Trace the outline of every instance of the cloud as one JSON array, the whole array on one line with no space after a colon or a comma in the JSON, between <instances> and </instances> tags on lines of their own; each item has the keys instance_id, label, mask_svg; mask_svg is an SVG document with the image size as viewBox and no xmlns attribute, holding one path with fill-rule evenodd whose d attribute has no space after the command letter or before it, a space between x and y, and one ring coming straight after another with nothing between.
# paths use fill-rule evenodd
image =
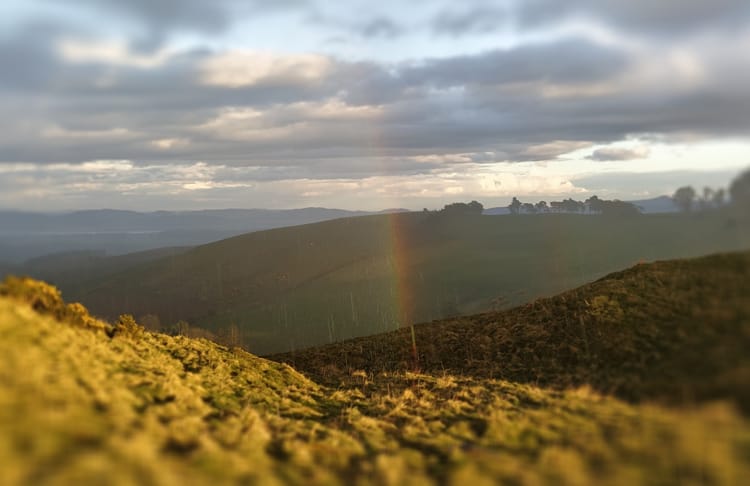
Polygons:
<instances>
[{"instance_id":1,"label":"cloud","mask_svg":"<svg viewBox=\"0 0 750 486\"><path fill-rule=\"evenodd\" d=\"M393 39L399 37L404 33L404 29L394 21L386 17L381 16L373 19L365 23L360 29L362 36L366 38L380 38Z\"/></svg>"},{"instance_id":2,"label":"cloud","mask_svg":"<svg viewBox=\"0 0 750 486\"><path fill-rule=\"evenodd\" d=\"M496 6L479 5L464 11L457 11L452 9L440 11L433 19L431 23L432 31L437 34L444 34L456 37L472 34L480 33L481 34L499 30L500 28L505 27L508 17L506 9Z\"/></svg>"},{"instance_id":3,"label":"cloud","mask_svg":"<svg viewBox=\"0 0 750 486\"><path fill-rule=\"evenodd\" d=\"M57 44L58 52L66 62L83 64L88 63L101 63L116 66L125 66L143 68L150 68L162 65L169 59L170 52L165 49L152 53L142 53L132 52L124 42L118 41L105 41L93 42L72 38L63 38Z\"/></svg>"},{"instance_id":4,"label":"cloud","mask_svg":"<svg viewBox=\"0 0 750 486\"><path fill-rule=\"evenodd\" d=\"M605 147L596 150L586 158L592 160L605 162L608 161L622 161L647 158L650 154L650 149L646 146L639 146L635 147Z\"/></svg>"},{"instance_id":5,"label":"cloud","mask_svg":"<svg viewBox=\"0 0 750 486\"><path fill-rule=\"evenodd\" d=\"M42 36L22 28L12 37L0 42L0 57L17 63L4 77L0 93L7 120L0 136L0 161L53 163L115 158L147 162L183 163L189 161L245 166L319 164L328 159L363 159L371 156L410 157L428 154L493 153L492 160L514 161L551 159L587 144L605 144L642 133L734 135L748 125L750 94L744 89L736 58L717 55L713 44L675 56L669 48L647 55L578 38L557 40L471 54L392 64L348 61L320 54L292 54L250 50L176 50L146 55L121 46L116 50L65 52L57 41L70 35Z\"/></svg>"},{"instance_id":6,"label":"cloud","mask_svg":"<svg viewBox=\"0 0 750 486\"><path fill-rule=\"evenodd\" d=\"M199 0L132 0L125 2L114 0L74 0L69 3L87 6L97 9L109 15L123 14L132 18L152 29L165 30L180 28L209 32L216 32L227 28L231 21L232 11L237 8L239 3L235 0L214 0L210 2Z\"/></svg>"},{"instance_id":7,"label":"cloud","mask_svg":"<svg viewBox=\"0 0 750 486\"><path fill-rule=\"evenodd\" d=\"M533 26L556 24L571 18L588 18L597 20L621 29L661 36L682 35L696 31L709 30L730 26L746 25L750 16L750 4L744 0L572 0L562 2L555 0L524 0L516 3L515 14L522 25Z\"/></svg>"},{"instance_id":8,"label":"cloud","mask_svg":"<svg viewBox=\"0 0 750 486\"><path fill-rule=\"evenodd\" d=\"M556 82L569 83L595 80L613 77L627 67L629 61L627 53L620 50L598 45L582 39L568 39L550 43L529 44L507 49L499 49L476 54L424 61L420 66L406 69L402 75L413 83L428 83L444 87L470 85L497 85L513 83L548 82Z\"/></svg>"},{"instance_id":9,"label":"cloud","mask_svg":"<svg viewBox=\"0 0 750 486\"><path fill-rule=\"evenodd\" d=\"M706 27L695 21L704 7L691 0L683 12L667 1L684 24L655 41L644 29L669 15L631 10L625 3L611 1L611 11L581 0L565 8L539 1L528 4L550 8L525 20L527 26L551 25L556 7L564 18L581 14L632 30L633 42L620 42L623 37L562 33L519 36L501 46L476 43L485 31L510 21L526 3L471 4L457 12L430 10L431 24L420 34L413 17L391 15L384 6L358 18L343 13L341 26L316 25L329 33L345 32L376 50L396 39L405 46L422 34L431 43L461 46L459 54L436 53L403 61L377 61L366 48L354 57L326 49L262 49L216 42L165 43L158 48L139 51L132 42L139 34L109 37L56 20L20 23L0 36L0 66L13 66L0 76L0 165L28 163L41 173L34 183L47 188L58 174L39 167L75 166L98 160L126 160L134 170L110 172L127 186L109 186L101 190L155 190L162 179L169 193L228 190L233 183L282 188L284 180L308 180L307 194L327 192L309 181L356 181L382 177L431 177L437 188L436 173L444 169L477 177L498 164L564 159L575 151L582 159L620 161L648 156L645 148L627 148L626 141L651 136L667 140L700 140L747 136L750 119L750 58L750 31L725 29L707 13ZM227 12L245 12L247 3L226 0L222 2L185 2L186 12L158 27L171 2L103 2L108 23L114 11L167 34L232 29ZM172 169L203 163L208 169L179 178ZM468 182L457 183L454 177L445 186L473 190ZM309 8L304 2L287 2L284 8ZM80 178L72 188L97 183ZM76 3L93 9L93 0ZM435 30L455 38L440 39ZM205 25L198 16L207 8ZM250 6L263 10L262 1ZM735 6L727 1L719 9Z\"/></svg>"},{"instance_id":10,"label":"cloud","mask_svg":"<svg viewBox=\"0 0 750 486\"><path fill-rule=\"evenodd\" d=\"M695 170L677 170L663 171L654 166L654 170L643 173L636 173L624 171L609 172L600 174L588 174L573 178L573 183L578 186L586 187L590 193L595 193L604 198L617 198L627 200L644 199L666 195L672 195L677 188L687 185L691 185L695 187L708 186L714 188L726 187L729 181L736 177L737 170L707 169L699 171Z\"/></svg>"},{"instance_id":11,"label":"cloud","mask_svg":"<svg viewBox=\"0 0 750 486\"><path fill-rule=\"evenodd\" d=\"M332 61L324 56L311 54L277 55L267 52L249 51L230 51L208 57L200 63L201 79L204 83L216 86L232 88L268 84L277 84L306 85L320 80L326 76L331 67Z\"/></svg>"},{"instance_id":12,"label":"cloud","mask_svg":"<svg viewBox=\"0 0 750 486\"><path fill-rule=\"evenodd\" d=\"M13 28L0 37L0 64L3 68L3 74L0 78L0 95L9 91L24 91L43 90L64 66L57 56L51 46L63 30L61 26L44 21L37 21Z\"/></svg>"},{"instance_id":13,"label":"cloud","mask_svg":"<svg viewBox=\"0 0 750 486\"><path fill-rule=\"evenodd\" d=\"M228 30L234 22L249 15L258 16L293 9L305 8L311 3L306 0L276 0L272 1L254 0L132 0L125 1L115 0L68 0L65 5L70 9L77 7L99 13L111 22L126 18L135 23L140 33L133 44L139 50L151 51L160 47L171 34L182 32L195 32L203 34L218 34Z\"/></svg>"},{"instance_id":14,"label":"cloud","mask_svg":"<svg viewBox=\"0 0 750 486\"><path fill-rule=\"evenodd\" d=\"M468 163L460 170L427 162L427 168L411 173L354 173L349 177L330 178L310 177L304 173L287 171L282 177L269 176L264 169L219 166L202 163L140 166L129 161L93 161L83 164L64 164L0 166L0 207L14 207L14 201L26 200L32 203L27 209L44 210L100 207L99 203L104 197L110 206L139 210L170 209L197 209L231 207L297 207L315 205L339 206L341 194L347 194L356 202L351 206L378 211L393 202L413 208L429 207L436 208L459 197L487 201L504 200L513 195L550 195L579 193L584 191L564 175L546 173L538 168L516 164L501 164L494 166ZM43 184L49 179L55 179L55 185Z\"/></svg>"}]
</instances>

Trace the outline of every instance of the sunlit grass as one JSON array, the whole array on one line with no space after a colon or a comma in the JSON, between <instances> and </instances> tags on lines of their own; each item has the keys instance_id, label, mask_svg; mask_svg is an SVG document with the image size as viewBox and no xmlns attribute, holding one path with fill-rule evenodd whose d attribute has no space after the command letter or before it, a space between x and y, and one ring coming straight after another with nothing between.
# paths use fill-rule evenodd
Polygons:
<instances>
[{"instance_id":1,"label":"sunlit grass","mask_svg":"<svg viewBox=\"0 0 750 486\"><path fill-rule=\"evenodd\" d=\"M31 308L35 294L55 291L28 281L13 283L13 296L0 297L0 479L3 484L89 484L104 481L110 484L465 484L738 484L750 474L750 424L728 402L718 402L680 410L645 404L636 406L600 394L585 386L556 391L502 380L434 372L371 372L364 370L331 370L330 387L316 384L289 367L202 340L140 332L112 332L125 323L81 326L56 313L60 300Z\"/></svg>"}]
</instances>

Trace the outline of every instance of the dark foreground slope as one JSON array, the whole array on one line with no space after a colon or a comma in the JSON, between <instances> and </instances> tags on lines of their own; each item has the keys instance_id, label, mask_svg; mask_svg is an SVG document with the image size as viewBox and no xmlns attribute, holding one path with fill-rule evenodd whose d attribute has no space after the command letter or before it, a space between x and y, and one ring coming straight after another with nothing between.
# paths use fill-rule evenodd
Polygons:
<instances>
[{"instance_id":1,"label":"dark foreground slope","mask_svg":"<svg viewBox=\"0 0 750 486\"><path fill-rule=\"evenodd\" d=\"M738 484L750 474L750 423L721 402L688 411L633 405L601 396L585 388L559 392L494 379L406 373L370 375L355 371L337 390L318 385L286 366L204 341L147 333L125 317L115 326L91 319L82 305L64 305L53 288L31 281L10 281L0 288L0 484L33 484L191 485L200 484L499 484Z\"/></svg>"},{"instance_id":2,"label":"dark foreground slope","mask_svg":"<svg viewBox=\"0 0 750 486\"><path fill-rule=\"evenodd\" d=\"M413 357L412 334L407 329L276 357L316 376L325 377L352 368L375 372L418 368L427 373L447 372L476 377L495 378L544 386L565 387L587 384L602 392L611 393L630 400L659 399L675 402L731 398L750 412L750 253L735 253L693 259L642 264L557 296L538 300L511 310L418 325L414 329L418 360Z\"/></svg>"}]
</instances>

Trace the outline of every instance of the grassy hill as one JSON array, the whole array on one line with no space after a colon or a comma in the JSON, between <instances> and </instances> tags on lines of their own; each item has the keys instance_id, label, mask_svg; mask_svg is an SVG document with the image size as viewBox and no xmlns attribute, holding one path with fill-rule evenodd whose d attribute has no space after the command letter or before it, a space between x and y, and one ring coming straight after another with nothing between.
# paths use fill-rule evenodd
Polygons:
<instances>
[{"instance_id":1,"label":"grassy hill","mask_svg":"<svg viewBox=\"0 0 750 486\"><path fill-rule=\"evenodd\" d=\"M587 384L602 392L614 394L629 400L654 399L672 402L691 402L730 397L746 411L750 409L750 252L639 265L551 298L544 298L504 312L494 312L414 326L414 341L410 328L274 357L323 379L337 379L337 375L351 368L365 370L370 373L416 369L429 373L451 373L562 388ZM416 359L413 353L413 341L417 350Z\"/></svg>"},{"instance_id":2,"label":"grassy hill","mask_svg":"<svg viewBox=\"0 0 750 486\"><path fill-rule=\"evenodd\" d=\"M640 261L697 256L714 252L750 248L750 225L735 223L726 212L710 212L694 214L667 214L618 219L594 216L555 214L528 216L471 216L447 217L418 213L351 218L248 234L192 249L184 253L140 264L102 278L85 278L85 268L50 279L67 294L87 305L96 315L112 318L123 311L138 316L156 314L164 326L183 320L218 334L236 326L239 342L251 351L263 354L301 348L392 330L406 324L509 307L578 286Z\"/></svg>"},{"instance_id":3,"label":"grassy hill","mask_svg":"<svg viewBox=\"0 0 750 486\"><path fill-rule=\"evenodd\" d=\"M92 251L116 255L168 247L200 245L249 232L368 214L367 212L310 207L290 210L238 209L140 212L104 209L76 211L67 213L37 213L0 210L0 259L17 265L29 259L52 254Z\"/></svg>"},{"instance_id":4,"label":"grassy hill","mask_svg":"<svg viewBox=\"0 0 750 486\"><path fill-rule=\"evenodd\" d=\"M108 255L102 251L78 251L57 253L31 259L16 267L15 272L21 271L44 281L67 280L87 281L105 278L111 275L125 271L133 267L177 255L188 251L190 247L165 247L156 249L130 253L122 255ZM0 267L0 273L4 269Z\"/></svg>"},{"instance_id":5,"label":"grassy hill","mask_svg":"<svg viewBox=\"0 0 750 486\"><path fill-rule=\"evenodd\" d=\"M450 484L622 484L738 484L750 474L750 423L723 401L688 409L671 409L653 405L634 405L598 394L587 387L557 391L466 373L456 376L440 371L372 373L358 369L344 375L336 387L317 384L289 367L205 341L148 333L125 316L113 325L93 319L80 304L65 305L54 288L30 280L8 280L0 289L0 482L5 485L30 484L177 484ZM589 330L608 332L615 323L598 322ZM741 329L734 329L734 338L743 339ZM716 270L725 273L729 263Z\"/></svg>"}]
</instances>

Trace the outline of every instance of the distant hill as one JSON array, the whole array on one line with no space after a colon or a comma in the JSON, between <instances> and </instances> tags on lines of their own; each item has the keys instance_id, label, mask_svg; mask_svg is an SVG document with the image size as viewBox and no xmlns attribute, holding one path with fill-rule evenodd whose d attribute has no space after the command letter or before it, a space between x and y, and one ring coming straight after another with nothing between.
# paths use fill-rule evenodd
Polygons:
<instances>
[{"instance_id":1,"label":"distant hill","mask_svg":"<svg viewBox=\"0 0 750 486\"><path fill-rule=\"evenodd\" d=\"M170 247L112 256L107 255L104 251L77 251L58 253L30 259L22 265L7 268L7 273L19 273L33 275L37 278L53 281L61 279L77 279L83 281L101 278L123 271L134 266L177 255L188 251L191 247ZM3 269L0 265L0 276Z\"/></svg>"},{"instance_id":2,"label":"distant hill","mask_svg":"<svg viewBox=\"0 0 750 486\"><path fill-rule=\"evenodd\" d=\"M483 210L483 214L486 215L508 215L510 214L510 210L506 207L494 207L492 208L488 208Z\"/></svg>"},{"instance_id":3,"label":"distant hill","mask_svg":"<svg viewBox=\"0 0 750 486\"><path fill-rule=\"evenodd\" d=\"M336 387L317 384L287 366L206 341L148 333L126 316L113 325L92 319L81 305L65 305L55 289L35 281L15 281L0 286L0 475L3 485L50 484L99 484L105 476L107 484L210 485L262 484L320 485L463 484L699 484L736 485L750 475L747 452L750 423L725 402L683 410L650 405L636 406L581 388L558 391L505 381L437 372L372 374L360 369L341 375ZM726 374L712 375L711 371L733 368L710 365L713 354L699 356L707 367L702 376L724 382ZM536 366L535 354L518 352L512 366ZM599 328L605 334L618 323L591 322L592 337ZM728 342L723 326L711 326L718 336ZM657 352L662 341L647 326ZM467 343L456 341L455 350L463 354ZM686 279L680 283L689 287L696 283ZM666 329L665 339L676 334ZM641 359L630 363L640 368Z\"/></svg>"},{"instance_id":4,"label":"distant hill","mask_svg":"<svg viewBox=\"0 0 750 486\"><path fill-rule=\"evenodd\" d=\"M673 199L668 196L661 196L655 198L643 200L629 201L641 209L643 213L651 214L658 213L672 213L679 212L680 209L675 204Z\"/></svg>"},{"instance_id":5,"label":"distant hill","mask_svg":"<svg viewBox=\"0 0 750 486\"><path fill-rule=\"evenodd\" d=\"M102 252L115 255L164 247L193 246L219 240L253 231L310 223L345 217L364 215L373 213L322 208L304 208L287 210L240 209L190 211L160 211L146 213L103 209L51 214L8 211L0 211L0 261L20 263L28 259L55 253L85 251Z\"/></svg>"},{"instance_id":6,"label":"distant hill","mask_svg":"<svg viewBox=\"0 0 750 486\"><path fill-rule=\"evenodd\" d=\"M219 334L237 327L243 344L254 353L269 353L301 348L392 330L407 324L509 307L576 287L639 261L686 257L750 248L750 224L736 224L727 213L712 213L646 215L627 218L557 214L526 216L449 216L431 213L406 213L343 219L247 234L199 247L172 256L138 264L104 277L86 279L83 267L51 279L70 297L83 302L97 315L113 318L124 311L139 316L153 314L167 327L181 320Z\"/></svg>"},{"instance_id":7,"label":"distant hill","mask_svg":"<svg viewBox=\"0 0 750 486\"><path fill-rule=\"evenodd\" d=\"M655 399L667 402L697 402L731 397L745 412L750 413L750 258L749 252L639 265L554 297L541 299L513 309L418 325L414 329L417 357L413 356L412 337L409 329L344 342L275 357L321 379L335 380L331 370L362 369L369 373L403 371L417 368L426 373L443 373L500 379L549 387L566 388L587 384L604 393L611 393L629 400Z\"/></svg>"},{"instance_id":8,"label":"distant hill","mask_svg":"<svg viewBox=\"0 0 750 486\"><path fill-rule=\"evenodd\" d=\"M43 234L99 233L112 232L119 233L157 231L237 230L238 229L251 230L294 225L344 217L349 217L374 213L369 212L309 207L300 209L280 210L256 209L235 209L213 210L140 212L104 209L100 210L88 210L54 214L0 211L0 223L1 233L25 232Z\"/></svg>"}]
</instances>

